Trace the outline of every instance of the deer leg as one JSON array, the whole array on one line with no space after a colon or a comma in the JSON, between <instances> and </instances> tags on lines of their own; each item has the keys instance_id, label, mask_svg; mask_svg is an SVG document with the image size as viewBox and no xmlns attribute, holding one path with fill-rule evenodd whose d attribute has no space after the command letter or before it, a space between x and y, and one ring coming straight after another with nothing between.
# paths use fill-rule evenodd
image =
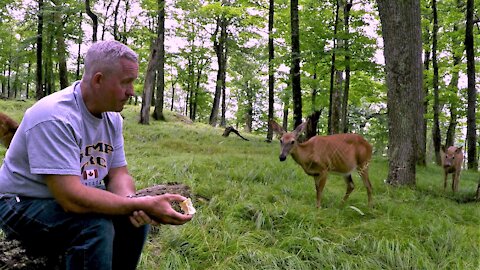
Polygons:
<instances>
[{"instance_id":1,"label":"deer leg","mask_svg":"<svg viewBox=\"0 0 480 270\"><path fill-rule=\"evenodd\" d=\"M325 173L321 173L321 174L314 176L315 183L316 189L316 206L317 208L321 208L321 200L322 194L327 178L327 174Z\"/></svg>"},{"instance_id":2,"label":"deer leg","mask_svg":"<svg viewBox=\"0 0 480 270\"><path fill-rule=\"evenodd\" d=\"M346 192L343 198L342 204L343 203L345 203L348 198L350 194L354 189L355 188L353 180L351 174L349 175L344 177L345 182L347 186Z\"/></svg>"},{"instance_id":3,"label":"deer leg","mask_svg":"<svg viewBox=\"0 0 480 270\"><path fill-rule=\"evenodd\" d=\"M456 176L454 172L452 175L452 190L454 194L456 190L455 189L455 185L456 177L454 176Z\"/></svg>"},{"instance_id":4,"label":"deer leg","mask_svg":"<svg viewBox=\"0 0 480 270\"><path fill-rule=\"evenodd\" d=\"M444 190L445 192L447 185L448 175L445 171L444 176Z\"/></svg>"},{"instance_id":5,"label":"deer leg","mask_svg":"<svg viewBox=\"0 0 480 270\"><path fill-rule=\"evenodd\" d=\"M364 186L366 187L368 200L368 206L371 207L372 205L372 187L371 183L369 179L368 170L368 163L367 163L358 168L358 172L362 179Z\"/></svg>"},{"instance_id":6,"label":"deer leg","mask_svg":"<svg viewBox=\"0 0 480 270\"><path fill-rule=\"evenodd\" d=\"M460 171L456 172L455 171L454 178L454 190L455 192L458 191L458 187L460 178Z\"/></svg>"}]
</instances>

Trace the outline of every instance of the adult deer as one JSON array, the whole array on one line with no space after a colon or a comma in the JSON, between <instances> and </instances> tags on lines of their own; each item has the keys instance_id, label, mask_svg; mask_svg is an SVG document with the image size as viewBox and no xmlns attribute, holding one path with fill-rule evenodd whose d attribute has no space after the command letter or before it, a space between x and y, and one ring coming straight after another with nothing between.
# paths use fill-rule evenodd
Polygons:
<instances>
[{"instance_id":1,"label":"adult deer","mask_svg":"<svg viewBox=\"0 0 480 270\"><path fill-rule=\"evenodd\" d=\"M3 113L0 112L0 142L7 148L9 148L10 144L11 141L17 129L19 124L14 120L7 115Z\"/></svg>"},{"instance_id":2,"label":"adult deer","mask_svg":"<svg viewBox=\"0 0 480 270\"><path fill-rule=\"evenodd\" d=\"M305 129L307 122L302 123L292 132L287 132L278 124L274 121L271 121L271 125L274 132L281 136L280 140L281 146L280 161L285 161L288 154L302 167L305 173L314 177L316 190L316 204L317 208L321 208L321 200L322 194L327 178L329 172L335 172L343 174L347 187L346 192L343 198L343 203L347 200L350 194L354 189L354 185L351 173L356 169L361 177L367 190L368 200L368 205L372 206L372 188L368 174L368 168L372 153L372 146L361 136L357 134L340 134L325 136L314 136L307 141L300 144L297 140L299 136Z\"/></svg>"}]
</instances>

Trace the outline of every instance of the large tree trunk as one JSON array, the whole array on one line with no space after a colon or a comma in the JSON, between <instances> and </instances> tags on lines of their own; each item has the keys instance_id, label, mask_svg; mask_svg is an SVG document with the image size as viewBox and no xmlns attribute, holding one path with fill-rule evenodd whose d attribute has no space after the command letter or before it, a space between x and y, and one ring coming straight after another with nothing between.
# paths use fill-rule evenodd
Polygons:
<instances>
[{"instance_id":1,"label":"large tree trunk","mask_svg":"<svg viewBox=\"0 0 480 270\"><path fill-rule=\"evenodd\" d=\"M295 128L302 123L302 102L301 85L300 62L300 42L298 6L298 0L291 0L291 36L292 62L290 72L292 82L293 112L294 126Z\"/></svg>"},{"instance_id":2,"label":"large tree trunk","mask_svg":"<svg viewBox=\"0 0 480 270\"><path fill-rule=\"evenodd\" d=\"M158 53L157 76L156 99L154 112L153 113L153 119L158 120L164 121L165 119L163 112L164 100L164 93L165 83L164 79L165 69L165 0L158 0L159 15L158 18Z\"/></svg>"},{"instance_id":3,"label":"large tree trunk","mask_svg":"<svg viewBox=\"0 0 480 270\"><path fill-rule=\"evenodd\" d=\"M467 122L467 151L468 169L478 171L478 160L476 148L477 144L476 112L477 95L475 83L475 61L474 48L473 25L474 0L467 0L466 21L465 47L467 59L467 79L468 91Z\"/></svg>"},{"instance_id":4,"label":"large tree trunk","mask_svg":"<svg viewBox=\"0 0 480 270\"><path fill-rule=\"evenodd\" d=\"M142 96L142 103L139 124L149 124L149 117L151 104L152 100L152 96L154 89L155 79L158 62L158 38L152 46L150 57L146 73Z\"/></svg>"},{"instance_id":5,"label":"large tree trunk","mask_svg":"<svg viewBox=\"0 0 480 270\"><path fill-rule=\"evenodd\" d=\"M56 33L57 55L58 59L59 71L60 89L63 89L69 86L68 76L67 61L67 52L64 35L64 27L65 23L62 18L62 14L60 10L61 6L58 0L54 0L56 1L52 1L55 5L56 9L54 14L54 18L56 29L55 28Z\"/></svg>"},{"instance_id":6,"label":"large tree trunk","mask_svg":"<svg viewBox=\"0 0 480 270\"><path fill-rule=\"evenodd\" d=\"M214 47L217 58L218 66L218 70L217 74L215 91L213 103L211 112L209 120L209 123L212 127L217 125L218 114L222 95L222 91L225 79L226 73L226 64L224 55L225 53L225 46L227 34L227 19L223 17L217 18L217 23L215 32L213 36L214 42ZM220 35L218 34L220 30Z\"/></svg>"},{"instance_id":7,"label":"large tree trunk","mask_svg":"<svg viewBox=\"0 0 480 270\"><path fill-rule=\"evenodd\" d=\"M269 60L268 73L269 71L268 82L269 89L268 92L268 123L274 119L274 79L275 81L274 72L274 40L273 36L274 14L274 0L269 0L269 10L268 33L269 36L268 41L268 48ZM271 126L267 124L267 136L266 141L271 142L273 138L273 131Z\"/></svg>"},{"instance_id":8,"label":"large tree trunk","mask_svg":"<svg viewBox=\"0 0 480 270\"><path fill-rule=\"evenodd\" d=\"M437 165L441 165L440 151L441 143L441 136L439 120L440 109L439 94L439 76L438 72L437 49L438 21L436 0L432 0L433 21L432 44L432 54L433 76L433 86L434 96L433 113L434 111L433 120L432 136L435 155L435 160Z\"/></svg>"},{"instance_id":9,"label":"large tree trunk","mask_svg":"<svg viewBox=\"0 0 480 270\"><path fill-rule=\"evenodd\" d=\"M345 54L345 79L344 90L342 100L342 104L341 109L342 107L341 120L341 126L340 131L347 134L349 125L348 120L348 105L350 85L350 55L351 53L349 49L349 40L345 38L344 42ZM344 7L344 27L346 36L348 37L349 33L350 10L352 6L352 0L350 0L348 4L347 2Z\"/></svg>"},{"instance_id":10,"label":"large tree trunk","mask_svg":"<svg viewBox=\"0 0 480 270\"><path fill-rule=\"evenodd\" d=\"M223 58L223 74L224 72L222 83L222 91L221 112L221 117L220 126L225 128L226 124L226 76L228 48L228 45L225 41L225 48ZM227 38L227 34L226 30L224 33L222 30L222 34L224 34L224 39L226 42Z\"/></svg>"},{"instance_id":11,"label":"large tree trunk","mask_svg":"<svg viewBox=\"0 0 480 270\"><path fill-rule=\"evenodd\" d=\"M98 16L94 13L92 11L90 7L90 0L85 0L86 12L88 16L92 19L92 41L94 44L97 40L98 19Z\"/></svg>"},{"instance_id":12,"label":"large tree trunk","mask_svg":"<svg viewBox=\"0 0 480 270\"><path fill-rule=\"evenodd\" d=\"M38 13L37 38L36 43L37 43L36 54L36 61L37 65L36 74L36 99L39 100L44 97L43 85L42 76L42 71L43 67L42 63L43 37L43 0L38 0L38 4L39 8Z\"/></svg>"},{"instance_id":13,"label":"large tree trunk","mask_svg":"<svg viewBox=\"0 0 480 270\"><path fill-rule=\"evenodd\" d=\"M334 35L332 51L330 73L330 91L329 100L328 123L328 134L334 134L338 133L338 124L339 120L338 118L339 114L336 106L338 99L339 93L336 91L338 90L335 86L336 62L337 34L338 30L339 14L339 4L336 0L335 18L334 25Z\"/></svg>"},{"instance_id":14,"label":"large tree trunk","mask_svg":"<svg viewBox=\"0 0 480 270\"><path fill-rule=\"evenodd\" d=\"M81 48L83 41L83 35L79 35L78 44L77 56L76 67L76 80L80 80L80 74L81 56ZM83 13L81 10L79 16L80 20L80 24L79 28L82 29L83 17Z\"/></svg>"},{"instance_id":15,"label":"large tree trunk","mask_svg":"<svg viewBox=\"0 0 480 270\"><path fill-rule=\"evenodd\" d=\"M387 92L388 97L387 101L389 129L389 170L387 182L392 185L415 185L416 167L416 140L412 133L422 124L417 113L423 101L419 99L419 94L422 90L422 62L421 57L422 49L421 34L420 5L419 0L394 1L386 0L378 0L378 7L381 21L384 44L384 50L386 74Z\"/></svg>"}]
</instances>

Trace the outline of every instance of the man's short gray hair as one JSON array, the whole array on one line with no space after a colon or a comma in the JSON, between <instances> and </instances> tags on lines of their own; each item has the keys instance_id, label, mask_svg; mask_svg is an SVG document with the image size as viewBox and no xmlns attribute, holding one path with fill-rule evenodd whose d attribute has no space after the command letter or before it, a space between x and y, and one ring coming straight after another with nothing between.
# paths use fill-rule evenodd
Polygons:
<instances>
[{"instance_id":1,"label":"man's short gray hair","mask_svg":"<svg viewBox=\"0 0 480 270\"><path fill-rule=\"evenodd\" d=\"M99 41L93 44L88 50L85 57L84 62L84 77L90 78L97 72L108 72L114 70L119 64L119 60L123 58L133 61L138 62L138 55L134 51L124 44L114 40L108 41Z\"/></svg>"}]
</instances>

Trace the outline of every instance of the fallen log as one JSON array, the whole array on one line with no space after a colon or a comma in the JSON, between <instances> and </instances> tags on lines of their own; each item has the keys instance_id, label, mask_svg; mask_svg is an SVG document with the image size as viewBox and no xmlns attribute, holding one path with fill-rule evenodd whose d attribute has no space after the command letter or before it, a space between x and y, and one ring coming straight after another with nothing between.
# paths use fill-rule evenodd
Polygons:
<instances>
[{"instance_id":1,"label":"fallen log","mask_svg":"<svg viewBox=\"0 0 480 270\"><path fill-rule=\"evenodd\" d=\"M61 267L62 257L58 256L50 257L36 254L36 253L26 249L25 248L20 241L13 239L8 239L0 236L0 269L19 270L58 270L64 268ZM157 185L140 190L135 195L135 197L159 195L167 193L174 193L194 199L189 186L179 183L168 183ZM178 211L180 209L177 203L172 206Z\"/></svg>"},{"instance_id":2,"label":"fallen log","mask_svg":"<svg viewBox=\"0 0 480 270\"><path fill-rule=\"evenodd\" d=\"M227 137L228 137L231 132L235 133L238 136L244 140L249 141L249 140L241 135L236 129L231 126L230 126L226 128L225 128L224 132L222 136Z\"/></svg>"}]
</instances>

